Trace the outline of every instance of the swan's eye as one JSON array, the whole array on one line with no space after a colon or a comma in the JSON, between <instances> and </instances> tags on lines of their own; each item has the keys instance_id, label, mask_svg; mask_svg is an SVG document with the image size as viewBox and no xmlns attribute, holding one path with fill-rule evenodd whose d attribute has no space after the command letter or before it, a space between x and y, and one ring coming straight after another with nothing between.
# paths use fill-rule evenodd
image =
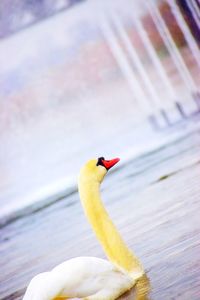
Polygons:
<instances>
[{"instance_id":1,"label":"swan's eye","mask_svg":"<svg viewBox=\"0 0 200 300\"><path fill-rule=\"evenodd\" d=\"M105 158L104 157L100 157L99 159L98 157L97 166L99 165L104 166L103 161L105 161Z\"/></svg>"}]
</instances>

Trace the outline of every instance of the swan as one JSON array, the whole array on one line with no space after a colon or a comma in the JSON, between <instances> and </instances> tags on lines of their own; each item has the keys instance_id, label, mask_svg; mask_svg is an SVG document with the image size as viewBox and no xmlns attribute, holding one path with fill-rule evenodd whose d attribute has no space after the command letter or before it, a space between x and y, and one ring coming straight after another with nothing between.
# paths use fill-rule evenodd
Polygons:
<instances>
[{"instance_id":1,"label":"swan","mask_svg":"<svg viewBox=\"0 0 200 300\"><path fill-rule=\"evenodd\" d=\"M80 172L78 182L78 187L80 198L85 214L106 254L108 260L94 257L81 257L73 258L60 264L50 271L38 274L31 281L22 300L52 300L77 298L91 300L112 300L116 299L127 291L129 291L144 274L144 270L140 262L127 246L120 235L110 218L106 210L103 205L100 194L100 185L109 169L113 167L121 159L117 158L109 160L105 160L103 156L101 158L89 160Z\"/></svg>"}]
</instances>

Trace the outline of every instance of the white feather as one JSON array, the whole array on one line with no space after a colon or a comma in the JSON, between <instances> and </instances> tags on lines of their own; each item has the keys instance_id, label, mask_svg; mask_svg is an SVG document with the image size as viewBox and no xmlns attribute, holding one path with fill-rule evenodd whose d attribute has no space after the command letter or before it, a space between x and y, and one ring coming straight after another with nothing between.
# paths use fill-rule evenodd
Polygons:
<instances>
[{"instance_id":1,"label":"white feather","mask_svg":"<svg viewBox=\"0 0 200 300\"><path fill-rule=\"evenodd\" d=\"M128 274L120 270L108 261L99 258L91 257L77 257L62 263L49 272L41 273L34 277L30 282L23 300L51 300L57 297L75 298L79 298L91 300L110 300L115 299L131 288L135 282Z\"/></svg>"}]
</instances>

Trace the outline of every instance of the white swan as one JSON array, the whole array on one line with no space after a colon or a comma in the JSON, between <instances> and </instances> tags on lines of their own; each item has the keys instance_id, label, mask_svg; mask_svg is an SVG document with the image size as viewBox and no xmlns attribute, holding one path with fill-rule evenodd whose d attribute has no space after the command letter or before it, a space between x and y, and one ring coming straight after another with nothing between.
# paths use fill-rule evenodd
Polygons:
<instances>
[{"instance_id":1,"label":"white swan","mask_svg":"<svg viewBox=\"0 0 200 300\"><path fill-rule=\"evenodd\" d=\"M102 157L97 160L90 160L81 170L78 183L80 198L86 215L109 260L110 261L94 257L80 257L74 258L62 263L49 272L42 273L34 277L31 281L27 289L23 300L44 300L61 299L78 298L92 300L112 300L116 299L121 295L132 288L135 284L137 279L141 277L144 273L143 269L138 259L127 247L108 215L102 203L100 195L100 185L108 170L116 164L119 160L118 158L110 160L106 160Z\"/></svg>"}]
</instances>

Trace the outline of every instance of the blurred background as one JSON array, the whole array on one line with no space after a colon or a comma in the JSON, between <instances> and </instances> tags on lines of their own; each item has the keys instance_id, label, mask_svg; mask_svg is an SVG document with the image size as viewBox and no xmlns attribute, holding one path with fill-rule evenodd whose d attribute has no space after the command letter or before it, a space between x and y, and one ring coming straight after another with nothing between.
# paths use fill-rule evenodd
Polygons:
<instances>
[{"instance_id":1,"label":"blurred background","mask_svg":"<svg viewBox=\"0 0 200 300\"><path fill-rule=\"evenodd\" d=\"M24 209L52 201L76 184L76 176L80 167L86 159L102 155L106 157L121 156L123 160L142 154L185 134L198 124L200 105L199 85L200 81L199 71L200 65L199 53L200 33L199 29L200 17L198 0L153 0L149 1L129 0L82 1L72 0L1 0L0 5L0 172L0 186L1 220L5 221Z\"/></svg>"}]
</instances>

